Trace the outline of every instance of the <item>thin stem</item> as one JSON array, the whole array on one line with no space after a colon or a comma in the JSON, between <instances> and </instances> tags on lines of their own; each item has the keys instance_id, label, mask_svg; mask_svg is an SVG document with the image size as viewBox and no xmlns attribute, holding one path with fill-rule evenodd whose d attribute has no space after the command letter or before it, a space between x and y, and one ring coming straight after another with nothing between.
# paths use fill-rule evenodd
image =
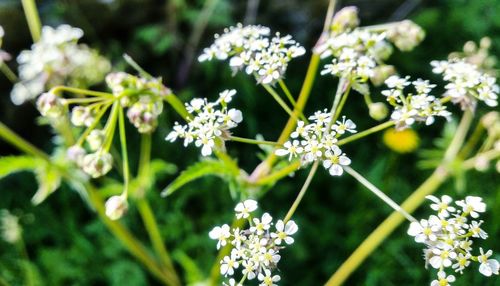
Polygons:
<instances>
[{"instance_id":1,"label":"thin stem","mask_svg":"<svg viewBox=\"0 0 500 286\"><path fill-rule=\"evenodd\" d=\"M277 93L270 85L264 84L263 86L281 107L287 112L289 116L297 118L292 111L287 105L281 98Z\"/></svg>"},{"instance_id":2,"label":"thin stem","mask_svg":"<svg viewBox=\"0 0 500 286\"><path fill-rule=\"evenodd\" d=\"M476 126L476 127L472 133L472 134L458 155L462 158L466 158L472 151L479 141L485 130L484 126L480 121Z\"/></svg>"},{"instance_id":3,"label":"thin stem","mask_svg":"<svg viewBox=\"0 0 500 286\"><path fill-rule=\"evenodd\" d=\"M351 86L352 85L348 82L344 84L346 84L345 91L338 106L335 110L335 114L332 119L330 123L331 124L337 121L346 102L350 92Z\"/></svg>"},{"instance_id":4,"label":"thin stem","mask_svg":"<svg viewBox=\"0 0 500 286\"><path fill-rule=\"evenodd\" d=\"M105 127L104 126L105 134L105 141L103 145L102 150L106 152L109 151L113 142L114 135L116 127L117 118L118 116L118 112L121 108L120 104L117 100L113 105L111 112Z\"/></svg>"},{"instance_id":5,"label":"thin stem","mask_svg":"<svg viewBox=\"0 0 500 286\"><path fill-rule=\"evenodd\" d=\"M352 176L369 190L381 199L396 211L400 213L405 217L411 222L415 222L417 221L414 217L409 214L404 210L396 203L384 193L365 178L360 174L348 166L345 166L344 169L346 172Z\"/></svg>"},{"instance_id":6,"label":"thin stem","mask_svg":"<svg viewBox=\"0 0 500 286\"><path fill-rule=\"evenodd\" d=\"M41 32L41 24L37 8L35 2L35 0L22 0L22 4L25 14L26 19L28 23L29 28L33 41L33 42L37 42L40 40Z\"/></svg>"},{"instance_id":7,"label":"thin stem","mask_svg":"<svg viewBox=\"0 0 500 286\"><path fill-rule=\"evenodd\" d=\"M319 163L319 161L315 161L317 162L314 162L306 180L299 193L285 217L284 222L285 224L290 220L297 208L304 196L307 191L310 184L317 170Z\"/></svg>"},{"instance_id":8,"label":"thin stem","mask_svg":"<svg viewBox=\"0 0 500 286\"><path fill-rule=\"evenodd\" d=\"M93 97L91 98L77 98L63 99L64 104L74 104L91 103L95 103L110 100L97 97Z\"/></svg>"},{"instance_id":9,"label":"thin stem","mask_svg":"<svg viewBox=\"0 0 500 286\"><path fill-rule=\"evenodd\" d=\"M339 146L344 145L353 141L357 140L374 133L378 132L394 125L394 121L388 121L380 124L368 129L350 136L338 141L337 144Z\"/></svg>"},{"instance_id":10,"label":"thin stem","mask_svg":"<svg viewBox=\"0 0 500 286\"><path fill-rule=\"evenodd\" d=\"M135 60L127 54L123 54L123 57L128 64L133 68L143 77L147 79L153 79L154 77L143 69Z\"/></svg>"},{"instance_id":11,"label":"thin stem","mask_svg":"<svg viewBox=\"0 0 500 286\"><path fill-rule=\"evenodd\" d=\"M123 163L122 164L123 169L124 187L123 194L126 198L128 195L129 183L130 177L129 164L127 147L126 138L126 131L125 126L124 113L123 109L119 106L119 134L122 152Z\"/></svg>"},{"instance_id":12,"label":"thin stem","mask_svg":"<svg viewBox=\"0 0 500 286\"><path fill-rule=\"evenodd\" d=\"M477 159L478 160L487 160L488 162L497 159L500 155L500 151L494 149L481 153L480 153L473 157L463 162L462 167L466 170L470 169L475 167Z\"/></svg>"},{"instance_id":13,"label":"thin stem","mask_svg":"<svg viewBox=\"0 0 500 286\"><path fill-rule=\"evenodd\" d=\"M300 161L294 161L294 162L287 166L275 172L261 178L254 183L258 185L263 185L274 182L283 178L294 172L299 168L300 168Z\"/></svg>"},{"instance_id":14,"label":"thin stem","mask_svg":"<svg viewBox=\"0 0 500 286\"><path fill-rule=\"evenodd\" d=\"M275 146L279 145L278 143L270 141L260 140L246 138L234 136L230 136L229 139L229 140L239 142L251 144L261 145L271 145Z\"/></svg>"},{"instance_id":15,"label":"thin stem","mask_svg":"<svg viewBox=\"0 0 500 286\"><path fill-rule=\"evenodd\" d=\"M14 84L15 83L18 81L18 77L17 76L4 61L0 61L0 70L6 77L10 82Z\"/></svg>"},{"instance_id":16,"label":"thin stem","mask_svg":"<svg viewBox=\"0 0 500 286\"><path fill-rule=\"evenodd\" d=\"M401 208L410 214L425 201L425 197L435 192L446 180L451 175L447 169L448 164L456 157L460 148L463 144L463 140L469 128L472 121L472 115L470 111L466 111L462 118L458 128L446 152L441 164L435 170L431 176L421 185L401 204ZM390 216L381 223L358 247L330 278L325 285L328 286L337 286L342 284L361 264L405 219L399 212L393 212Z\"/></svg>"},{"instance_id":17,"label":"thin stem","mask_svg":"<svg viewBox=\"0 0 500 286\"><path fill-rule=\"evenodd\" d=\"M192 117L190 113L186 110L185 106L178 98L175 94L171 93L164 97L165 101L172 106L177 113L184 119L190 118Z\"/></svg>"},{"instance_id":18,"label":"thin stem","mask_svg":"<svg viewBox=\"0 0 500 286\"><path fill-rule=\"evenodd\" d=\"M345 85L346 79L342 77L343 78L340 78L332 105L332 107L330 111L331 117L333 119L335 117L336 111L339 105L341 99L344 93L343 92L343 86ZM330 120L330 127L334 122L333 120Z\"/></svg>"},{"instance_id":19,"label":"thin stem","mask_svg":"<svg viewBox=\"0 0 500 286\"><path fill-rule=\"evenodd\" d=\"M64 86L56 86L50 90L50 92L57 94L61 92L69 92L75 94L79 94L93 96L99 97L114 98L114 95L110 93L104 92L95 91L77 88L70 87Z\"/></svg>"},{"instance_id":20,"label":"thin stem","mask_svg":"<svg viewBox=\"0 0 500 286\"><path fill-rule=\"evenodd\" d=\"M293 106L295 107L296 103L296 102L293 97L290 91L283 80L281 79L279 79L278 82L281 88L285 94L292 105Z\"/></svg>"},{"instance_id":21,"label":"thin stem","mask_svg":"<svg viewBox=\"0 0 500 286\"><path fill-rule=\"evenodd\" d=\"M96 116L94 120L90 126L88 126L86 130L85 130L77 141L76 145L81 146L84 142L86 138L90 133L100 122L100 120L104 115L109 107L111 106L112 102L111 102L107 104L102 108L102 109Z\"/></svg>"},{"instance_id":22,"label":"thin stem","mask_svg":"<svg viewBox=\"0 0 500 286\"><path fill-rule=\"evenodd\" d=\"M46 161L50 161L50 156L45 153L30 143L26 141L1 122L0 123L0 138L4 139L7 142L24 152L34 156L45 160Z\"/></svg>"}]
</instances>

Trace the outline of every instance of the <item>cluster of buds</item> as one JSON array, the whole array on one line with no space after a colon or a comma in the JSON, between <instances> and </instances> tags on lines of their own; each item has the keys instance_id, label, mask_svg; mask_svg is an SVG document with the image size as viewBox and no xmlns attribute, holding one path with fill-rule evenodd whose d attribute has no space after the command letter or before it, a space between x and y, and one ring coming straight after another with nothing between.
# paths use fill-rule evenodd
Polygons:
<instances>
[{"instance_id":1,"label":"cluster of buds","mask_svg":"<svg viewBox=\"0 0 500 286\"><path fill-rule=\"evenodd\" d=\"M228 130L237 126L243 119L241 111L233 108L229 110L227 105L232 99L236 92L235 90L225 90L219 94L219 98L214 102L210 102L205 98L194 98L186 106L187 110L192 116L186 118L187 124L183 126L176 121L172 132L167 135L166 140L172 142L180 138L184 139L184 147L194 142L196 147L201 147L201 154L204 156L210 156L217 144L222 144L224 140L228 139L230 135Z\"/></svg>"},{"instance_id":2,"label":"cluster of buds","mask_svg":"<svg viewBox=\"0 0 500 286\"><path fill-rule=\"evenodd\" d=\"M7 242L11 244L15 244L22 239L22 230L21 226L19 222L19 217L15 216L5 209L0 211L0 232L3 239Z\"/></svg>"},{"instance_id":3,"label":"cluster of buds","mask_svg":"<svg viewBox=\"0 0 500 286\"><path fill-rule=\"evenodd\" d=\"M445 95L451 97L452 102L460 104L463 109L470 108L474 108L477 100L483 101L487 105L493 107L498 106L498 94L500 90L499 86L496 83L496 78L479 70L479 68L475 65L467 62L463 59L454 58L446 61L432 61L431 64L433 67L433 73L442 74L445 81L449 82L445 87L447 91L446 91Z\"/></svg>"},{"instance_id":4,"label":"cluster of buds","mask_svg":"<svg viewBox=\"0 0 500 286\"><path fill-rule=\"evenodd\" d=\"M343 174L343 166L350 166L351 160L342 151L337 144L339 137L347 133L356 133L356 126L353 121L343 116L341 120L333 124L330 113L325 110L316 112L308 118L313 122L307 125L303 120L298 122L295 131L291 133L291 140L284 143L283 149L276 149L275 154L279 156L288 156L288 159L291 160L296 157L300 157L303 166L316 161L322 161L324 169L327 169L332 176L339 176Z\"/></svg>"},{"instance_id":5,"label":"cluster of buds","mask_svg":"<svg viewBox=\"0 0 500 286\"><path fill-rule=\"evenodd\" d=\"M418 79L414 82L409 81L409 76L404 78L394 75L385 80L385 84L391 89L382 91L382 93L390 104L395 108L390 118L396 123L396 128L401 129L407 128L416 122L425 122L426 125L430 125L436 121L434 117L438 116L448 118L451 114L442 103L442 102L430 93L435 86L434 84L430 84L427 80ZM405 93L404 89L410 85L413 86L416 92L415 94L411 93Z\"/></svg>"},{"instance_id":6,"label":"cluster of buds","mask_svg":"<svg viewBox=\"0 0 500 286\"><path fill-rule=\"evenodd\" d=\"M158 118L163 109L163 100L172 93L170 89L166 87L162 84L161 79L152 78L148 79L121 72L109 74L106 78L106 82L113 93L120 101L122 107L127 109L127 116L129 120L137 129L141 133L151 133L156 129L158 122Z\"/></svg>"},{"instance_id":7,"label":"cluster of buds","mask_svg":"<svg viewBox=\"0 0 500 286\"><path fill-rule=\"evenodd\" d=\"M456 58L463 59L469 63L474 65L492 75L496 75L496 71L494 67L497 62L497 60L495 56L490 55L490 50L492 41L489 37L485 37L480 40L479 45L472 41L469 41L464 44L462 52L454 52L450 54L448 58L452 59Z\"/></svg>"},{"instance_id":8,"label":"cluster of buds","mask_svg":"<svg viewBox=\"0 0 500 286\"><path fill-rule=\"evenodd\" d=\"M11 99L14 104L21 104L28 100L35 98L43 92L57 85L62 85L66 84L71 86L84 88L102 81L106 73L110 70L111 66L108 60L101 56L95 51L82 44L76 43L83 35L83 30L66 25L62 25L54 29L47 26L43 27L40 40L32 45L31 50L26 50L21 52L17 59L19 66L19 76L20 82L14 85L11 95Z\"/></svg>"},{"instance_id":9,"label":"cluster of buds","mask_svg":"<svg viewBox=\"0 0 500 286\"><path fill-rule=\"evenodd\" d=\"M258 83L267 84L271 84L283 78L289 63L294 58L305 54L305 49L301 46L289 35L283 37L277 32L274 37L270 38L270 29L266 27L253 25L245 26L239 24L235 27L231 27L224 30L224 34L220 35L215 35L215 42L209 47L204 49L203 54L197 59L201 62L211 60L215 58L219 60L225 60L229 58L230 67L236 72L243 69L247 74L254 75Z\"/></svg>"},{"instance_id":10,"label":"cluster of buds","mask_svg":"<svg viewBox=\"0 0 500 286\"><path fill-rule=\"evenodd\" d=\"M225 256L220 262L220 273L226 277L232 277L235 275L235 270L241 269L241 278L237 284L233 277L229 281L229 284L224 283L224 285L242 285L247 280L253 280L257 278L261 286L274 286L281 279L280 276L272 273L277 269L277 264L281 259L280 250L284 249L286 245L290 245L295 241L291 236L298 231L298 227L295 222L291 220L287 221L279 220L274 225L273 218L268 213L264 213L261 218L253 217L252 214L258 207L257 201L252 200L246 200L246 201L238 203L235 209L237 219L246 219L249 223L249 227L245 229L236 228L232 230L229 225L225 224L221 226L217 226L210 231L209 237L218 241L217 246L217 250L229 243L232 247L231 252L229 256Z\"/></svg>"},{"instance_id":11,"label":"cluster of buds","mask_svg":"<svg viewBox=\"0 0 500 286\"><path fill-rule=\"evenodd\" d=\"M407 51L412 49L422 41L425 34L419 26L410 21L404 21L385 26L363 27L359 27L359 20L357 8L353 7L345 7L336 13L332 21L332 25L328 37L315 47L315 52L320 54L321 58L334 57L331 63L326 65L321 74L331 74L340 77L348 78L352 81L359 83L363 83L370 79L376 84L382 82L393 73L393 68L383 63L392 53L393 49L389 41L402 51Z\"/></svg>"},{"instance_id":12,"label":"cluster of buds","mask_svg":"<svg viewBox=\"0 0 500 286\"><path fill-rule=\"evenodd\" d=\"M486 239L488 235L481 227L483 221L478 219L481 213L485 212L487 206L480 197L468 196L464 200L456 201L454 207L452 198L446 195L439 198L432 196L426 196L432 203L430 206L438 215L431 215L427 220L423 219L418 222L412 222L408 230L408 234L414 237L416 242L425 244L424 256L426 260L426 264L430 264L433 268L438 269L438 278L431 283L431 286L446 286L455 281L454 275L447 275L445 270L450 268L456 272L462 274L464 269L474 262L479 262L479 272L486 276L499 275L499 261L489 258L492 254L491 250L485 251L480 247L477 255L473 255L474 250L472 246L474 238Z\"/></svg>"}]
</instances>

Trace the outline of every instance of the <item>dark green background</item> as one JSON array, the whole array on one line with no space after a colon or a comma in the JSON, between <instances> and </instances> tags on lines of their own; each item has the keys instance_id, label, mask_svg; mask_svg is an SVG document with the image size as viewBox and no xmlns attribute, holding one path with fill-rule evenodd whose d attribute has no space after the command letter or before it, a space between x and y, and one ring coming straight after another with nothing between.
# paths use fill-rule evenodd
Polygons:
<instances>
[{"instance_id":1,"label":"dark green background","mask_svg":"<svg viewBox=\"0 0 500 286\"><path fill-rule=\"evenodd\" d=\"M245 120L235 131L236 135L253 138L258 132L271 141L276 138L287 119L286 115L253 79L243 74L233 77L226 63L200 63L186 61L186 45L204 1L169 1L137 0L95 1L45 0L38 3L44 25L67 23L85 30L84 42L97 49L112 60L116 70L129 69L120 57L125 51L152 74L158 76L184 100L195 96L213 99L224 89L238 89L238 94L232 104L243 111ZM40 285L157 285L156 281L141 267L111 235L84 204L78 194L64 186L39 207L30 206L30 199L37 187L32 174L23 173L10 176L0 182L0 207L23 215L24 235L33 266L39 274ZM321 169L294 217L300 228L294 245L283 251L280 266L282 285L322 285L340 264L392 210L348 176L333 178ZM493 39L492 53L497 55L500 47L500 0L378 1L360 0L356 1L341 1L340 6L353 5L359 6L363 26L410 17L427 31L427 37L420 47L409 53L396 52L390 60L404 74L437 80L430 72L429 60L446 58L449 52L461 49L463 42L489 36ZM166 242L178 263L187 254L206 275L215 258L215 242L208 240L208 231L215 225L230 222L234 205L226 186L218 178L207 178L186 186L167 199L159 199L159 191L174 178L175 174L162 178L150 194ZM427 285L435 276L434 272L425 270L420 247L407 236L406 225L397 229L349 279L346 285ZM431 172L416 168L417 154L399 155L391 152L382 143L379 134L345 147L353 162L353 168L364 174L397 202L404 200ZM328 1L290 1L261 1L255 23L269 26L272 30L291 34L309 50L314 44L320 32ZM498 174L491 171L486 173L468 173L466 191L458 194L452 182L443 185L438 193L460 198L468 194L482 196L488 204L484 228L490 235L490 240L478 242L485 248L498 248L500 205ZM51 152L51 130L35 123L37 112L31 103L18 107L10 103L9 95L11 84L0 75L0 120L46 151ZM18 0L0 0L0 23L7 32L2 49L15 54L31 45L30 35ZM175 164L181 170L198 159L198 150L162 141L178 116L167 107L155 136L153 155ZM245 19L247 1L220 0L194 53L194 58L212 41L214 33ZM306 171L298 171L296 176L279 182L260 202L261 208L276 217L282 217L287 211L306 175ZM19 252L13 247L0 240L0 276L15 285L23 285L20 269ZM305 114L330 106L336 83L331 77L317 77ZM368 115L360 95L354 93L344 111L362 129L376 124ZM231 142L227 149L249 173L257 165L256 147ZM286 81L294 96L298 94L310 53L292 62L286 75ZM454 285L498 285L498 279L484 279L473 265ZM432 147L432 139L439 135L445 124L439 121L431 127L418 128L423 149ZM124 221L143 241L147 241L147 235L133 206ZM131 150L138 150L138 137L130 127L129 144ZM0 141L0 155L17 154L15 150ZM431 210L424 206L415 213L418 218L428 216ZM374 100L383 100L374 93ZM185 269L177 264L180 271Z\"/></svg>"}]
</instances>

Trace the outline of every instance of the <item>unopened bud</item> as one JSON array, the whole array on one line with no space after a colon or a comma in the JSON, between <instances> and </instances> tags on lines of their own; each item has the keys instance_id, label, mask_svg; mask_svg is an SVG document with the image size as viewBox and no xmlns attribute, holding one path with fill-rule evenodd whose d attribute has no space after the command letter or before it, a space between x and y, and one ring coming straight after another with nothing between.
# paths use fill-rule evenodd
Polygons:
<instances>
[{"instance_id":1,"label":"unopened bud","mask_svg":"<svg viewBox=\"0 0 500 286\"><path fill-rule=\"evenodd\" d=\"M93 178L96 178L104 175L110 171L112 167L112 157L109 153L99 152L95 152L97 153L86 154L83 160L83 170L89 175Z\"/></svg>"},{"instance_id":2,"label":"unopened bud","mask_svg":"<svg viewBox=\"0 0 500 286\"><path fill-rule=\"evenodd\" d=\"M67 158L71 161L75 162L77 165L81 166L83 163L84 155L85 157L86 153L85 149L80 146L76 145L69 147L67 151Z\"/></svg>"},{"instance_id":3,"label":"unopened bud","mask_svg":"<svg viewBox=\"0 0 500 286\"><path fill-rule=\"evenodd\" d=\"M349 6L343 8L336 13L332 21L331 30L338 33L342 32L346 30L353 29L359 26L358 9L353 6Z\"/></svg>"},{"instance_id":4,"label":"unopened bud","mask_svg":"<svg viewBox=\"0 0 500 286\"><path fill-rule=\"evenodd\" d=\"M379 65L379 66L374 67L372 76L370 78L371 82L376 86L380 86L380 85L384 84L385 80L396 73L394 66L390 65Z\"/></svg>"},{"instance_id":5,"label":"unopened bud","mask_svg":"<svg viewBox=\"0 0 500 286\"><path fill-rule=\"evenodd\" d=\"M163 103L160 101L154 101L149 97L141 97L139 101L135 103L129 108L127 112L127 116L132 124L137 128L140 133L150 133L154 131L157 125L157 117L161 114L163 107Z\"/></svg>"},{"instance_id":6,"label":"unopened bud","mask_svg":"<svg viewBox=\"0 0 500 286\"><path fill-rule=\"evenodd\" d=\"M386 118L388 114L388 110L387 106L384 103L380 102L376 102L378 103L373 103L369 105L369 116L378 121L380 121Z\"/></svg>"},{"instance_id":7,"label":"unopened bud","mask_svg":"<svg viewBox=\"0 0 500 286\"><path fill-rule=\"evenodd\" d=\"M485 49L489 49L491 46L492 42L491 38L487 37L483 37L482 39L481 37L480 44L480 48Z\"/></svg>"},{"instance_id":8,"label":"unopened bud","mask_svg":"<svg viewBox=\"0 0 500 286\"><path fill-rule=\"evenodd\" d=\"M111 73L106 76L105 80L109 88L112 90L113 94L118 94L122 92L125 88L124 86L125 82L130 76L130 75L124 72L114 72L116 73Z\"/></svg>"},{"instance_id":9,"label":"unopened bud","mask_svg":"<svg viewBox=\"0 0 500 286\"><path fill-rule=\"evenodd\" d=\"M396 47L402 51L410 51L414 49L425 37L425 33L423 29L419 26L413 22L409 20L405 20L395 25L393 28L392 28L387 31L387 36L390 41L393 42Z\"/></svg>"},{"instance_id":10,"label":"unopened bud","mask_svg":"<svg viewBox=\"0 0 500 286\"><path fill-rule=\"evenodd\" d=\"M63 114L64 108L63 104L60 98L55 94L51 92L46 92L48 93L44 93L38 98L37 103L37 107L42 116L47 116L45 117L53 118L61 116Z\"/></svg>"},{"instance_id":11,"label":"unopened bud","mask_svg":"<svg viewBox=\"0 0 500 286\"><path fill-rule=\"evenodd\" d=\"M112 196L106 201L105 206L105 214L112 220L117 220L119 219L127 212L128 208L128 203L125 197L123 196Z\"/></svg>"},{"instance_id":12,"label":"unopened bud","mask_svg":"<svg viewBox=\"0 0 500 286\"><path fill-rule=\"evenodd\" d=\"M475 161L475 162L474 166L476 170L482 172L486 171L489 167L489 159L485 156L478 156Z\"/></svg>"},{"instance_id":13,"label":"unopened bud","mask_svg":"<svg viewBox=\"0 0 500 286\"><path fill-rule=\"evenodd\" d=\"M481 122L486 129L492 128L494 125L499 123L499 118L500 120L499 113L496 111L491 111L486 114L481 118Z\"/></svg>"},{"instance_id":14,"label":"unopened bud","mask_svg":"<svg viewBox=\"0 0 500 286\"><path fill-rule=\"evenodd\" d=\"M95 118L94 117L89 109L85 107L81 106L77 106L72 109L71 114L71 122L73 125L78 127L83 126L90 126L93 122Z\"/></svg>"},{"instance_id":15,"label":"unopened bud","mask_svg":"<svg viewBox=\"0 0 500 286\"><path fill-rule=\"evenodd\" d=\"M94 151L98 150L102 145L104 141L105 137L105 133L103 130L95 129L89 133L89 134L86 139L86 141L88 144L91 150Z\"/></svg>"}]
</instances>

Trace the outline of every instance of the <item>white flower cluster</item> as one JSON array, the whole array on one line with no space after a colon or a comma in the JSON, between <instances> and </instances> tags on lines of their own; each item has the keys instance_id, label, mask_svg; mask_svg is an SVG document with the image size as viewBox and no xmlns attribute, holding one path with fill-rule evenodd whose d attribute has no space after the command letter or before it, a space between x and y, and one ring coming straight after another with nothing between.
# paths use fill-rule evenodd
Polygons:
<instances>
[{"instance_id":1,"label":"white flower cluster","mask_svg":"<svg viewBox=\"0 0 500 286\"><path fill-rule=\"evenodd\" d=\"M395 23L386 29L370 29L369 27L359 28L359 20L357 8L353 7L345 7L336 13L334 17L330 33L327 39L315 47L315 52L320 54L321 58L334 57L331 64L326 64L324 68L321 72L322 75L331 74L340 77L348 78L353 81L360 83L366 82L369 78L376 77L377 73L388 69L377 69L377 67L386 67L383 63L392 53L393 49L389 41L391 41L400 49L404 51L413 49L423 38L425 34L419 26L410 21L403 21L399 23Z\"/></svg>"},{"instance_id":2,"label":"white flower cluster","mask_svg":"<svg viewBox=\"0 0 500 286\"><path fill-rule=\"evenodd\" d=\"M257 201L252 200L246 200L246 201L238 203L235 209L237 219L247 219L249 223L249 229L243 229L238 228L232 229L226 224L213 228L209 234L210 238L218 241L217 245L217 249L229 243L233 247L229 256L225 256L220 262L220 273L226 277L235 275L235 270L240 269L242 277L240 282L236 283L232 277L227 285L243 285L243 281L257 279L261 286L274 286L281 278L273 273L281 259L280 251L295 241L291 236L298 231L298 227L294 221L290 220L286 222L282 220L278 220L274 226L274 231L272 231L273 223L273 218L268 213L264 213L261 218L253 217L251 213L255 211L258 207Z\"/></svg>"},{"instance_id":3,"label":"white flower cluster","mask_svg":"<svg viewBox=\"0 0 500 286\"><path fill-rule=\"evenodd\" d=\"M180 138L184 138L184 147L193 142L196 147L201 147L201 155L208 156L212 154L214 148L229 136L228 130L237 126L243 119L241 111L237 109L228 109L227 104L231 101L233 96L236 94L236 90L225 90L219 94L218 100L214 102L210 102L205 98L193 98L188 105L186 102L187 111L194 116L193 118L187 117L187 125L181 125L176 121L172 131L167 135L166 140L172 142Z\"/></svg>"},{"instance_id":4,"label":"white flower cluster","mask_svg":"<svg viewBox=\"0 0 500 286\"><path fill-rule=\"evenodd\" d=\"M231 27L224 30L224 34L220 35L215 35L215 42L209 47L204 49L203 53L198 58L199 62L209 61L215 58L219 60L225 60L229 58L230 67L236 72L243 69L249 75L253 74L258 83L267 84L271 84L284 77L289 62L294 58L305 54L305 49L301 46L289 35L283 37L277 32L274 37L270 38L270 29L266 27L253 25L245 26L239 24L235 27Z\"/></svg>"},{"instance_id":5,"label":"white flower cluster","mask_svg":"<svg viewBox=\"0 0 500 286\"><path fill-rule=\"evenodd\" d=\"M13 103L18 105L23 103L28 100L35 98L44 91L54 86L66 84L77 87L87 87L102 81L105 75L111 68L109 61L102 57L95 51L82 44L76 43L83 35L83 30L66 25L62 25L54 29L47 26L43 27L40 40L31 46L31 50L26 50L21 52L17 59L19 66L19 76L20 82L15 85L11 94L11 99Z\"/></svg>"},{"instance_id":6,"label":"white flower cluster","mask_svg":"<svg viewBox=\"0 0 500 286\"><path fill-rule=\"evenodd\" d=\"M10 213L8 210L5 209L0 211L0 232L3 239L7 242L11 244L15 244L22 239L22 230L21 226L19 222L19 217L16 216Z\"/></svg>"},{"instance_id":7,"label":"white flower cluster","mask_svg":"<svg viewBox=\"0 0 500 286\"><path fill-rule=\"evenodd\" d=\"M439 74L443 74L444 80L450 82L444 87L448 90L444 94L451 97L453 102L461 104L462 108L474 106L476 99L484 102L489 106L494 107L498 105L498 94L500 90L494 77L480 71L477 66L460 59L454 59L446 61L432 61L431 64L433 67L433 72Z\"/></svg>"},{"instance_id":8,"label":"white flower cluster","mask_svg":"<svg viewBox=\"0 0 500 286\"><path fill-rule=\"evenodd\" d=\"M336 144L339 137L343 135L347 132L352 133L356 133L356 126L353 121L343 116L341 121L337 121L334 125L331 121L331 114L325 110L316 112L308 118L313 122L306 125L304 121L298 121L295 131L291 133L291 140L284 143L283 149L276 149L275 154L279 156L284 156L288 155L289 160L299 156L303 165L311 163L315 161L322 161L325 169L327 169L332 176L339 176L343 174L343 166L350 165L351 161Z\"/></svg>"},{"instance_id":9,"label":"white flower cluster","mask_svg":"<svg viewBox=\"0 0 500 286\"><path fill-rule=\"evenodd\" d=\"M450 268L456 272L462 274L463 270L471 264L471 261L479 262L479 272L486 276L499 275L499 263L497 260L488 258L493 254L491 250L484 252L481 247L477 256L472 254L473 238L487 239L488 235L481 227L483 221L478 219L481 213L485 212L487 206L480 197L468 196L464 200L456 201L454 206L452 205L453 201L451 197L445 195L440 198L433 196L426 196L433 203L429 206L435 211L437 211L437 215L431 215L427 220L423 219L418 222L412 222L408 230L408 234L414 237L416 242L425 244L427 248L424 250L426 262L434 268L439 270L438 275L438 279L432 282L431 286L449 285L449 283L455 281L454 275L447 275L444 270Z\"/></svg>"},{"instance_id":10,"label":"white flower cluster","mask_svg":"<svg viewBox=\"0 0 500 286\"><path fill-rule=\"evenodd\" d=\"M434 84L430 84L427 80L418 79L415 81L411 82L409 76L404 78L394 75L385 80L385 84L391 89L382 91L387 100L395 109L390 118L396 122L396 128L401 129L407 128L417 121L423 122L427 125L431 125L435 121L434 117L439 116L447 118L452 114L446 110L446 108L439 99L432 95L429 94L435 86ZM415 94L411 93L405 94L404 89L412 84L416 92Z\"/></svg>"}]
</instances>

